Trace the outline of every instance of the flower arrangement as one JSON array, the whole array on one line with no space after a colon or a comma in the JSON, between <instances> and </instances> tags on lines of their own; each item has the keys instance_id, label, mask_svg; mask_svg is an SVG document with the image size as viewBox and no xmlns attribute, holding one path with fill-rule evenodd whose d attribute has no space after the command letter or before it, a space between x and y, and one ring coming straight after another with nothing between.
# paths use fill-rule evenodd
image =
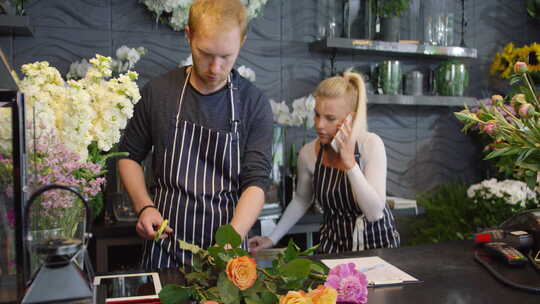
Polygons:
<instances>
[{"instance_id":1,"label":"flower arrangement","mask_svg":"<svg viewBox=\"0 0 540 304\"><path fill-rule=\"evenodd\" d=\"M27 136L27 145L33 148L30 167L34 172L36 185L52 182L56 182L78 187L82 195L91 198L94 215L98 215L103 204L98 192L104 183L104 179L97 177L105 172L105 163L108 158L119 154L111 152L112 146L120 140L120 133L133 113L134 106L140 98L139 90L135 81L138 77L137 73L131 71L112 78L112 58L99 55L89 60L90 66L82 79L65 81L57 70L46 62L38 62L22 65L22 71L26 77L17 80L19 87L25 95L27 124L29 132L34 133ZM0 154L6 156L11 155L11 116L9 110L0 109ZM2 175L9 176L10 168L5 165Z\"/></svg>"},{"instance_id":2,"label":"flower arrangement","mask_svg":"<svg viewBox=\"0 0 540 304\"><path fill-rule=\"evenodd\" d=\"M288 247L272 261L272 267L266 268L258 267L254 258L240 248L241 238L229 224L220 227L216 233L216 246L204 250L194 245L179 241L180 247L193 253L193 272L187 273L182 268L181 271L185 279L185 285L166 285L159 294L161 303L168 304L178 303L191 299L201 303L222 303L226 304L239 303L274 303L287 304L300 303L323 304L344 301L351 303L367 303L367 281L365 275L354 268L354 264L341 264L328 271L327 267L304 257L314 252L316 247L300 252L291 240Z\"/></svg>"},{"instance_id":3,"label":"flower arrangement","mask_svg":"<svg viewBox=\"0 0 540 304\"><path fill-rule=\"evenodd\" d=\"M470 186L467 190L467 195L475 204L473 208L478 216L475 219L475 224L479 227L492 227L498 225L511 216L521 211L538 207L536 199L538 194L529 188L526 183L515 180L509 180L497 181L495 177Z\"/></svg>"},{"instance_id":4,"label":"flower arrangement","mask_svg":"<svg viewBox=\"0 0 540 304\"><path fill-rule=\"evenodd\" d=\"M538 72L540 72L540 44L534 43L524 46L520 48L516 48L513 43L508 43L501 52L496 53L490 68L490 73L505 79L509 79L513 74L513 68L517 61L528 63L528 70L536 77Z\"/></svg>"},{"instance_id":5,"label":"flower arrangement","mask_svg":"<svg viewBox=\"0 0 540 304\"><path fill-rule=\"evenodd\" d=\"M156 18L156 22L160 21L171 26L172 29L176 31L182 31L187 24L189 14L189 10L193 0L139 0L152 12L153 12ZM242 2L246 7L249 21L250 20L260 15L264 6L268 0L242 0Z\"/></svg>"},{"instance_id":6,"label":"flower arrangement","mask_svg":"<svg viewBox=\"0 0 540 304\"><path fill-rule=\"evenodd\" d=\"M540 141L540 125L538 121L540 113L540 102L535 91L533 81L529 73L527 64L523 62L517 62L514 66L510 83L513 87L509 95L505 98L500 95L494 95L489 102L479 104L479 108L472 110L467 107L463 110L454 114L464 125L463 131L472 130L477 130L482 134L489 136L490 142L484 150L488 153L484 159L498 159L496 165L502 173L515 179L526 181L530 188L538 187L540 180L540 151L537 146Z\"/></svg>"},{"instance_id":7,"label":"flower arrangement","mask_svg":"<svg viewBox=\"0 0 540 304\"><path fill-rule=\"evenodd\" d=\"M58 184L69 185L78 190L86 200L90 200L98 194L105 182L102 165L90 162L81 162L79 155L68 150L66 146L49 133L43 133L35 145L35 150L28 154L32 164L27 168L28 182L28 187L31 193L43 186L50 184ZM76 202L71 193L64 191L49 191L43 194L38 204L34 205L32 212L32 218L39 218L39 220L31 222L31 230L45 230L53 228L60 228L66 237L71 237L76 233L77 224L83 216L82 208L72 208ZM4 177L11 177L12 159L0 158L0 175ZM13 184L10 178L3 178L1 184L7 196L12 197Z\"/></svg>"}]
</instances>

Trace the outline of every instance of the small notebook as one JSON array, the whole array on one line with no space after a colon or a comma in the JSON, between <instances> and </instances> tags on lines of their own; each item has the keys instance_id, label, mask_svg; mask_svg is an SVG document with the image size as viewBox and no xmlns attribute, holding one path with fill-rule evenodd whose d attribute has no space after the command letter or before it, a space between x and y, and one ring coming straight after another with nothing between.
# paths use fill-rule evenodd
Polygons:
<instances>
[{"instance_id":1,"label":"small notebook","mask_svg":"<svg viewBox=\"0 0 540 304\"><path fill-rule=\"evenodd\" d=\"M344 259L327 259L320 261L330 268L331 268L340 264L353 263L356 265L356 269L362 272L366 275L370 286L385 286L406 284L415 283L420 283L421 281L396 267L377 256L373 257L350 258Z\"/></svg>"}]
</instances>

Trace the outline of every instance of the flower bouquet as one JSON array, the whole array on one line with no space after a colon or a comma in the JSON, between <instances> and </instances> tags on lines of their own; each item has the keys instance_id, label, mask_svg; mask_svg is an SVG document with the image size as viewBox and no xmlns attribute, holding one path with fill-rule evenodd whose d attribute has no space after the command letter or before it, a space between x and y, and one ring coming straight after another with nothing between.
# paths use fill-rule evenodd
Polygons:
<instances>
[{"instance_id":1,"label":"flower bouquet","mask_svg":"<svg viewBox=\"0 0 540 304\"><path fill-rule=\"evenodd\" d=\"M193 272L186 273L184 269L180 269L186 281L185 285L167 285L160 291L160 301L164 304L180 303L184 301L192 300L202 303L222 303L226 304L241 303L278 303L282 304L291 303L334 303L338 302L361 303L367 303L367 280L364 274L354 268L352 263L339 265L329 271L327 267L305 257L315 251L316 247L300 252L295 244L290 240L288 247L272 261L272 267L266 268L258 267L255 260L245 251L240 248L241 239L232 226L224 225L219 228L216 233L216 246L204 250L194 245L179 240L180 248L193 252Z\"/></svg>"},{"instance_id":2,"label":"flower bouquet","mask_svg":"<svg viewBox=\"0 0 540 304\"><path fill-rule=\"evenodd\" d=\"M500 95L494 95L489 102L481 103L477 109L471 109L467 107L463 110L454 114L464 125L463 131L476 130L488 136L490 141L484 150L488 153L485 159L498 159L496 165L502 173L515 179L526 181L530 188L535 188L538 192L538 186L540 179L540 102L535 91L534 83L528 72L528 66L523 62L517 62L514 67L514 73L510 80L512 87L510 94L505 98Z\"/></svg>"},{"instance_id":3,"label":"flower bouquet","mask_svg":"<svg viewBox=\"0 0 540 304\"><path fill-rule=\"evenodd\" d=\"M139 90L135 81L139 75L130 71L117 77L111 78L111 58L98 55L89 61L91 65L82 79L65 81L57 70L46 62L38 62L22 65L23 79L17 79L20 89L25 95L27 126L28 171L30 191L51 183L57 183L75 187L90 203L94 215L98 215L102 207L101 189L105 183L104 174L107 159L119 154L111 151L120 138L120 133L133 113L134 106L140 98ZM65 197L53 191L48 198L46 194L41 198L39 222L35 228L50 229L69 222L71 217L65 215L71 204ZM0 154L3 158L0 162L0 181L4 190L9 190L13 182L8 178L12 175L11 144L11 116L9 110L0 109Z\"/></svg>"}]
</instances>

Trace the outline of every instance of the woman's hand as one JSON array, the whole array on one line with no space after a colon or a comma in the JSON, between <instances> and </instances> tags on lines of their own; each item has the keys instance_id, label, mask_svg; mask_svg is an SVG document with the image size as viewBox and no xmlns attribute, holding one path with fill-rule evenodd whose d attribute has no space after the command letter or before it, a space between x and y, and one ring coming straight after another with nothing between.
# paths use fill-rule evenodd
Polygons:
<instances>
[{"instance_id":1,"label":"woman's hand","mask_svg":"<svg viewBox=\"0 0 540 304\"><path fill-rule=\"evenodd\" d=\"M136 226L136 230L139 236L147 240L154 240L157 230L161 226L163 219L160 213L157 209L153 208L147 208L141 213L138 221ZM168 238L168 234L173 232L171 227L167 226L164 230L162 234L160 235L160 239Z\"/></svg>"},{"instance_id":2,"label":"woman's hand","mask_svg":"<svg viewBox=\"0 0 540 304\"><path fill-rule=\"evenodd\" d=\"M257 236L250 238L248 241L248 247L251 254L255 254L259 251L263 249L265 249L273 247L274 245L271 239L265 236Z\"/></svg>"},{"instance_id":3,"label":"woman's hand","mask_svg":"<svg viewBox=\"0 0 540 304\"><path fill-rule=\"evenodd\" d=\"M356 165L356 161L354 156L355 148L356 141L352 137L352 123L350 120L346 119L344 123L339 127L338 134L334 137L338 144L340 148L339 149L340 157L347 170L351 169Z\"/></svg>"}]
</instances>

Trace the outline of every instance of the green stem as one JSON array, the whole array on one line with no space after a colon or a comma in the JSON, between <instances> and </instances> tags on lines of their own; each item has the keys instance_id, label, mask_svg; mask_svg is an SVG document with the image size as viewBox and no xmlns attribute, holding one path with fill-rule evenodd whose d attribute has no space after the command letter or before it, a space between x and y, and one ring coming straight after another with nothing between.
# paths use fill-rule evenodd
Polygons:
<instances>
[{"instance_id":1,"label":"green stem","mask_svg":"<svg viewBox=\"0 0 540 304\"><path fill-rule=\"evenodd\" d=\"M308 275L312 278L324 281L327 279L327 276L322 274L312 273L311 273Z\"/></svg>"},{"instance_id":2,"label":"green stem","mask_svg":"<svg viewBox=\"0 0 540 304\"><path fill-rule=\"evenodd\" d=\"M275 281L276 281L280 278L278 276L274 276L268 273L265 269L261 268L257 268L257 270L261 272L266 276L271 279Z\"/></svg>"},{"instance_id":3,"label":"green stem","mask_svg":"<svg viewBox=\"0 0 540 304\"><path fill-rule=\"evenodd\" d=\"M524 73L523 77L529 88L533 96L533 100L534 100L537 106L540 106L540 104L535 93L535 91L533 87L532 86L531 81L527 73Z\"/></svg>"}]
</instances>

